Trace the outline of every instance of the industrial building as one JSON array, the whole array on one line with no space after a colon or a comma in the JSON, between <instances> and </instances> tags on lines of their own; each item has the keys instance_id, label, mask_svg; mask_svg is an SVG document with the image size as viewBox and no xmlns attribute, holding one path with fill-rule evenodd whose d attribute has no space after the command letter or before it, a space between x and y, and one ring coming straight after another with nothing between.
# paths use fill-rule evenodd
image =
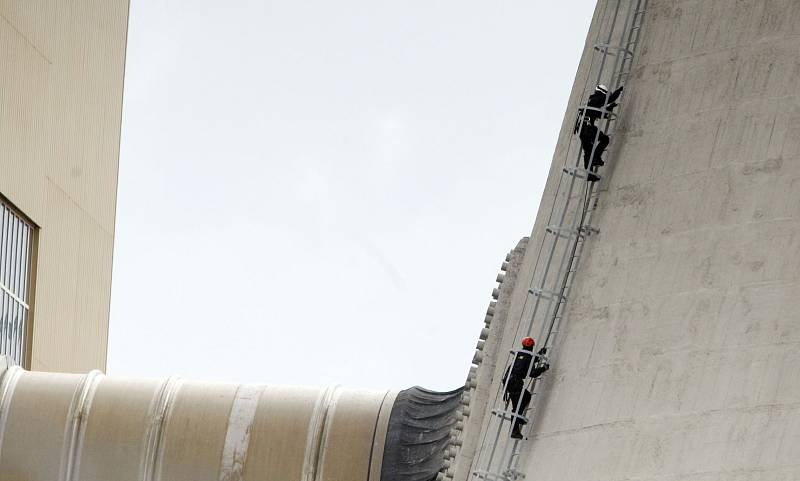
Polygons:
<instances>
[{"instance_id":1,"label":"industrial building","mask_svg":"<svg viewBox=\"0 0 800 481\"><path fill-rule=\"evenodd\" d=\"M793 0L598 0L532 233L506 255L485 315L476 312L477 349L463 388L443 394L413 388L399 393L200 383L171 378L159 381L109 378L100 373L105 357L127 1L81 2L33 8L28 2L0 2L0 36L12 55L0 57L4 79L0 86L0 192L3 204L0 285L3 303L0 374L0 477L3 481L98 480L516 481L521 480L800 480L800 305L800 3ZM523 336L532 336L547 373L523 380L533 399L528 409L515 409L507 396L507 370L514 365ZM600 132L612 138L601 164L594 161ZM624 86L618 102L594 105L591 95L608 96ZM520 437L511 437L513 422L524 421ZM590 125L594 142L581 142ZM80 18L100 18L104 29Z\"/></svg>"},{"instance_id":2,"label":"industrial building","mask_svg":"<svg viewBox=\"0 0 800 481\"><path fill-rule=\"evenodd\" d=\"M128 1L29 2L13 0L0 2L0 203L2 207L0 283L2 313L0 317L0 352L11 355L17 363L35 370L81 372L105 367L106 358L124 70L128 11Z\"/></svg>"}]
</instances>

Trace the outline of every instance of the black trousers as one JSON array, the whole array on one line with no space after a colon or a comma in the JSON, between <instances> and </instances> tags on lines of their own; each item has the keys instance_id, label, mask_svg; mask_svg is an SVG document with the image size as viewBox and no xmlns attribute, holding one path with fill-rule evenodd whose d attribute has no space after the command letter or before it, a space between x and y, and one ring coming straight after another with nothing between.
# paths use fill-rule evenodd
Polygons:
<instances>
[{"instance_id":1,"label":"black trousers","mask_svg":"<svg viewBox=\"0 0 800 481\"><path fill-rule=\"evenodd\" d=\"M580 131L580 139L584 155L584 165L585 169L595 171L601 159L603 153L610 142L610 138L603 132L599 130L597 126L585 122ZM594 155L590 164L590 157L594 148ZM598 140L595 146L595 139Z\"/></svg>"},{"instance_id":2,"label":"black trousers","mask_svg":"<svg viewBox=\"0 0 800 481\"><path fill-rule=\"evenodd\" d=\"M514 413L522 416L529 405L532 398L531 392L526 389L523 390L522 386L509 385L506 391L508 393ZM518 418L514 418L513 429L518 430L520 426L525 424L526 422Z\"/></svg>"}]
</instances>

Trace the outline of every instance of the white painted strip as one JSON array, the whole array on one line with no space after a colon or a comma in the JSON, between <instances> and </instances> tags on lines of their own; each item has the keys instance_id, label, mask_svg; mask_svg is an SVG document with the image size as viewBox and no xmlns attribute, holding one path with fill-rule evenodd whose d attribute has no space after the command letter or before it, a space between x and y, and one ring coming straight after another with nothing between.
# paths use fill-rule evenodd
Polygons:
<instances>
[{"instance_id":1,"label":"white painted strip","mask_svg":"<svg viewBox=\"0 0 800 481\"><path fill-rule=\"evenodd\" d=\"M376 422L373 434L373 442L370 453L370 469L368 477L368 481L380 481L382 469L383 455L385 450L386 438L388 434L388 426L392 410L399 391L387 391L385 394L376 417Z\"/></svg>"},{"instance_id":2,"label":"white painted strip","mask_svg":"<svg viewBox=\"0 0 800 481\"><path fill-rule=\"evenodd\" d=\"M315 481L320 462L323 436L327 422L328 410L334 397L337 393L339 386L335 386L327 389L319 396L315 405L309 425L305 449L305 457L301 477L301 481Z\"/></svg>"},{"instance_id":3,"label":"white painted strip","mask_svg":"<svg viewBox=\"0 0 800 481\"><path fill-rule=\"evenodd\" d=\"M154 481L160 478L160 473L163 454L163 445L164 431L174 398L182 385L182 381L177 378L171 377L162 383L151 402L148 412L149 425L145 437L145 445L140 470L143 481Z\"/></svg>"},{"instance_id":4,"label":"white painted strip","mask_svg":"<svg viewBox=\"0 0 800 481\"><path fill-rule=\"evenodd\" d=\"M5 374L14 364L13 360L10 356L6 355L0 355L0 385L2 385L2 381ZM1 390L0 394L2 394Z\"/></svg>"},{"instance_id":5,"label":"white painted strip","mask_svg":"<svg viewBox=\"0 0 800 481\"><path fill-rule=\"evenodd\" d=\"M12 300L21 305L27 310L30 310L29 305L7 288L1 283L0 284L0 290L1 290L7 294Z\"/></svg>"},{"instance_id":6,"label":"white painted strip","mask_svg":"<svg viewBox=\"0 0 800 481\"><path fill-rule=\"evenodd\" d=\"M245 467L251 432L260 398L265 388L263 385L240 385L237 389L229 417L219 476L219 481L244 481L243 473Z\"/></svg>"},{"instance_id":7,"label":"white painted strip","mask_svg":"<svg viewBox=\"0 0 800 481\"><path fill-rule=\"evenodd\" d=\"M2 452L4 437L10 411L10 407L15 389L19 379L25 370L18 366L12 366L6 370L2 377L2 382L0 382L0 455ZM3 356L5 362L10 362L10 358Z\"/></svg>"},{"instance_id":8,"label":"white painted strip","mask_svg":"<svg viewBox=\"0 0 800 481\"><path fill-rule=\"evenodd\" d=\"M89 412L97 387L104 375L99 371L93 370L85 376L77 387L69 408L65 429L64 444L62 448L62 461L59 479L66 481L75 481L79 479L79 466L86 424L89 416Z\"/></svg>"},{"instance_id":9,"label":"white painted strip","mask_svg":"<svg viewBox=\"0 0 800 481\"><path fill-rule=\"evenodd\" d=\"M315 465L314 481L325 480L325 459L328 454L327 449L332 424L335 418L335 414L342 392L337 388L333 394L328 400L326 412L324 416L324 421L318 445L318 450L317 459Z\"/></svg>"},{"instance_id":10,"label":"white painted strip","mask_svg":"<svg viewBox=\"0 0 800 481\"><path fill-rule=\"evenodd\" d=\"M73 469L74 473L70 479L72 481L76 481L80 480L80 465L83 451L86 429L97 390L105 375L97 371L97 375L92 379L87 391L87 395L83 402L83 408L80 415L80 422L79 431L74 458Z\"/></svg>"},{"instance_id":11,"label":"white painted strip","mask_svg":"<svg viewBox=\"0 0 800 481\"><path fill-rule=\"evenodd\" d=\"M153 481L162 481L163 464L165 459L164 455L166 447L166 430L167 424L172 415L175 405L175 400L179 391L183 384L182 380L176 379L172 386L168 391L165 399L163 413L160 417L160 426L157 439L157 449L153 467ZM165 481L173 481L169 479Z\"/></svg>"}]
</instances>

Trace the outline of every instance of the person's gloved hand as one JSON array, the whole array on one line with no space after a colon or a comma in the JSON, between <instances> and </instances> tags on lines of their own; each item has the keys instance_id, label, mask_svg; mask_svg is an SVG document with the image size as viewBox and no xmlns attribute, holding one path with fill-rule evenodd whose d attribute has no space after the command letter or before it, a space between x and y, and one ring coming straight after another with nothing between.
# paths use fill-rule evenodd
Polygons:
<instances>
[{"instance_id":1,"label":"person's gloved hand","mask_svg":"<svg viewBox=\"0 0 800 481\"><path fill-rule=\"evenodd\" d=\"M539 350L538 354L541 355L546 355L548 347L543 347Z\"/></svg>"}]
</instances>

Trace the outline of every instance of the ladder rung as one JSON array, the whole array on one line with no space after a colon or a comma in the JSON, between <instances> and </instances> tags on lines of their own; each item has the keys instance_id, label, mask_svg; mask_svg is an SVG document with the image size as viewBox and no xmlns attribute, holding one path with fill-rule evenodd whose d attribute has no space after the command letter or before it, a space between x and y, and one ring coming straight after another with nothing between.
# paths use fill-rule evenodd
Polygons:
<instances>
[{"instance_id":1,"label":"ladder rung","mask_svg":"<svg viewBox=\"0 0 800 481\"><path fill-rule=\"evenodd\" d=\"M480 479L484 479L488 481L513 481L504 475L505 474L494 473L482 470L473 470L472 472L473 476Z\"/></svg>"},{"instance_id":2,"label":"ladder rung","mask_svg":"<svg viewBox=\"0 0 800 481\"><path fill-rule=\"evenodd\" d=\"M560 297L565 300L564 296L560 296L554 292L548 291L538 288L533 288L528 290L529 293L535 295L533 296L541 297L546 299L553 300Z\"/></svg>"},{"instance_id":3,"label":"ladder rung","mask_svg":"<svg viewBox=\"0 0 800 481\"><path fill-rule=\"evenodd\" d=\"M602 53L609 53L610 50L614 50L620 52L628 54L634 54L628 48L620 46L608 44L596 44L594 47L595 50Z\"/></svg>"},{"instance_id":4,"label":"ladder rung","mask_svg":"<svg viewBox=\"0 0 800 481\"><path fill-rule=\"evenodd\" d=\"M524 478L525 477L524 473L521 472L514 469L507 469L507 470L503 472L503 476L510 480L516 480L520 478ZM513 458L513 453L512 456Z\"/></svg>"},{"instance_id":5,"label":"ladder rung","mask_svg":"<svg viewBox=\"0 0 800 481\"><path fill-rule=\"evenodd\" d=\"M511 420L517 418L527 423L530 422L528 418L522 415L514 413L510 411L506 411L498 409L493 409L490 414L500 417L505 420Z\"/></svg>"},{"instance_id":6,"label":"ladder rung","mask_svg":"<svg viewBox=\"0 0 800 481\"><path fill-rule=\"evenodd\" d=\"M576 229L551 225L546 228L546 232L550 234L555 235L558 237L568 239L576 237L581 238L587 235L582 229Z\"/></svg>"},{"instance_id":7,"label":"ladder rung","mask_svg":"<svg viewBox=\"0 0 800 481\"><path fill-rule=\"evenodd\" d=\"M602 178L602 176L594 172L590 172L585 169L577 167L566 167L561 170L569 175L584 179L588 179L588 174L592 174L597 176L598 180Z\"/></svg>"}]
</instances>

